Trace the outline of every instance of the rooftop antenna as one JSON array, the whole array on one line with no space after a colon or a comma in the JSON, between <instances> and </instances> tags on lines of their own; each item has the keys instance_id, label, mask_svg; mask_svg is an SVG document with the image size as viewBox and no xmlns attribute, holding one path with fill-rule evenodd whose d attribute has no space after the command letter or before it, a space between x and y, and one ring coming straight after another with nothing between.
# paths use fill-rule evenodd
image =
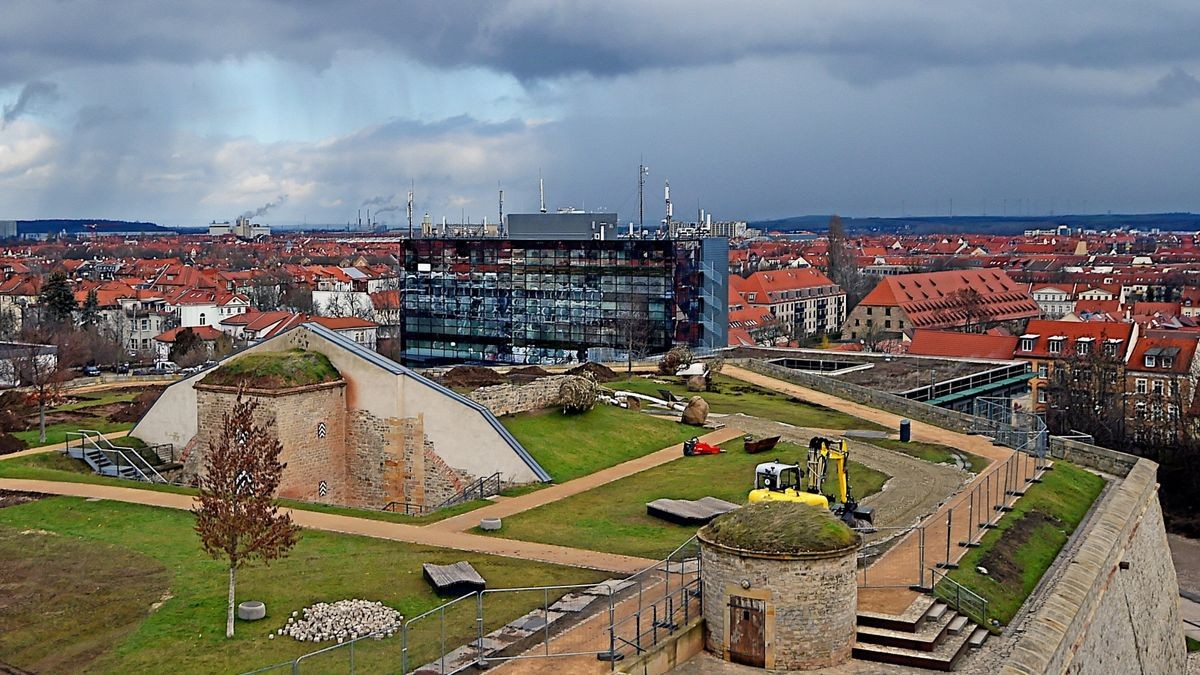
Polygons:
<instances>
[{"instance_id":1,"label":"rooftop antenna","mask_svg":"<svg viewBox=\"0 0 1200 675\"><path fill-rule=\"evenodd\" d=\"M646 176L647 176L650 168L640 163L639 166L638 192L639 212L639 228L644 229L644 189Z\"/></svg>"},{"instance_id":2,"label":"rooftop antenna","mask_svg":"<svg viewBox=\"0 0 1200 675\"><path fill-rule=\"evenodd\" d=\"M544 192L544 184L543 180L539 174L539 190L540 212L544 214L548 211L547 210L545 205Z\"/></svg>"},{"instance_id":3,"label":"rooftop antenna","mask_svg":"<svg viewBox=\"0 0 1200 675\"><path fill-rule=\"evenodd\" d=\"M498 214L499 218L498 223L498 229L503 227L504 221L503 217L504 209L504 191L500 188L500 184L498 180Z\"/></svg>"},{"instance_id":4,"label":"rooftop antenna","mask_svg":"<svg viewBox=\"0 0 1200 675\"><path fill-rule=\"evenodd\" d=\"M407 206L408 236L409 240L413 238L413 212L414 196L415 180L410 181L410 189L408 193Z\"/></svg>"},{"instance_id":5,"label":"rooftop antenna","mask_svg":"<svg viewBox=\"0 0 1200 675\"><path fill-rule=\"evenodd\" d=\"M664 194L665 202L665 216L664 223L669 234L671 220L673 215L673 208L670 195L670 189L669 180L665 180Z\"/></svg>"}]
</instances>

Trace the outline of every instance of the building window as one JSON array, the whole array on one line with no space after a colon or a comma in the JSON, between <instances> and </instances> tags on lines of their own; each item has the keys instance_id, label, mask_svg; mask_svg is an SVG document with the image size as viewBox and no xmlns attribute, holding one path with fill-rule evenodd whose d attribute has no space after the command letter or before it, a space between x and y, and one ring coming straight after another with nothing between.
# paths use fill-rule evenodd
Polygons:
<instances>
[{"instance_id":1,"label":"building window","mask_svg":"<svg viewBox=\"0 0 1200 675\"><path fill-rule=\"evenodd\" d=\"M1060 354L1062 351L1062 346L1065 338L1051 338L1048 343L1049 347L1049 354Z\"/></svg>"},{"instance_id":2,"label":"building window","mask_svg":"<svg viewBox=\"0 0 1200 675\"><path fill-rule=\"evenodd\" d=\"M1152 390L1154 394L1159 395L1163 394L1164 388L1163 381L1157 379L1153 381Z\"/></svg>"},{"instance_id":3,"label":"building window","mask_svg":"<svg viewBox=\"0 0 1200 675\"><path fill-rule=\"evenodd\" d=\"M1046 394L1044 389L1039 389L1037 396L1037 403L1046 403Z\"/></svg>"},{"instance_id":4,"label":"building window","mask_svg":"<svg viewBox=\"0 0 1200 675\"><path fill-rule=\"evenodd\" d=\"M885 320L885 328L891 328L892 321L889 319L887 320Z\"/></svg>"},{"instance_id":5,"label":"building window","mask_svg":"<svg viewBox=\"0 0 1200 675\"><path fill-rule=\"evenodd\" d=\"M1173 356L1163 356L1161 360L1162 366L1164 368L1168 368L1168 369L1173 367Z\"/></svg>"},{"instance_id":6,"label":"building window","mask_svg":"<svg viewBox=\"0 0 1200 675\"><path fill-rule=\"evenodd\" d=\"M1156 365L1156 357L1152 355L1146 355L1144 358L1144 363L1145 367L1150 368L1154 368Z\"/></svg>"},{"instance_id":7,"label":"building window","mask_svg":"<svg viewBox=\"0 0 1200 675\"><path fill-rule=\"evenodd\" d=\"M1020 350L1026 352L1033 351L1036 337L1022 337L1020 341Z\"/></svg>"},{"instance_id":8,"label":"building window","mask_svg":"<svg viewBox=\"0 0 1200 675\"><path fill-rule=\"evenodd\" d=\"M1047 365L1043 363L1038 365L1038 378L1046 378L1048 373L1047 372Z\"/></svg>"},{"instance_id":9,"label":"building window","mask_svg":"<svg viewBox=\"0 0 1200 675\"><path fill-rule=\"evenodd\" d=\"M199 316L199 325L204 326L202 325L206 325L206 317L205 313L200 313Z\"/></svg>"},{"instance_id":10,"label":"building window","mask_svg":"<svg viewBox=\"0 0 1200 675\"><path fill-rule=\"evenodd\" d=\"M873 308L869 306L866 309L866 314L868 315L872 315L872 312Z\"/></svg>"},{"instance_id":11,"label":"building window","mask_svg":"<svg viewBox=\"0 0 1200 675\"><path fill-rule=\"evenodd\" d=\"M886 308L885 309L885 315L887 316L891 316L892 311L892 307L888 307Z\"/></svg>"},{"instance_id":12,"label":"building window","mask_svg":"<svg viewBox=\"0 0 1200 675\"><path fill-rule=\"evenodd\" d=\"M1135 392L1138 394L1145 394L1147 391L1147 380L1145 379L1139 378L1135 380Z\"/></svg>"},{"instance_id":13,"label":"building window","mask_svg":"<svg viewBox=\"0 0 1200 675\"><path fill-rule=\"evenodd\" d=\"M1082 338L1076 341L1076 350L1077 354L1084 356L1090 353L1091 340L1082 339Z\"/></svg>"}]
</instances>

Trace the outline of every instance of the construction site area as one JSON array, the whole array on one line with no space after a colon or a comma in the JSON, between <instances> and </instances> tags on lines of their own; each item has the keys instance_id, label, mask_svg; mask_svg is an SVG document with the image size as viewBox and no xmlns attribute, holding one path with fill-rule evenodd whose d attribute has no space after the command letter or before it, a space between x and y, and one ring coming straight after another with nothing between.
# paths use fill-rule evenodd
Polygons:
<instances>
[{"instance_id":1,"label":"construction site area","mask_svg":"<svg viewBox=\"0 0 1200 675\"><path fill-rule=\"evenodd\" d=\"M202 407L220 391L220 368L173 383L130 432L68 434L66 442L7 455L0 463L0 561L13 562L17 547L38 554L12 570L21 631L0 631L0 661L13 670L134 670L168 666L185 671L255 672L750 673L764 669L854 673L895 672L1184 672L1186 655L1176 582L1158 504L1153 463L1070 439L1051 438L1035 417L973 390L969 413L903 394L924 384L889 361L840 367L903 383L888 388L829 375L834 366L741 355L625 372L594 364L575 370L457 368L420 374L384 363L315 329L287 344L322 352L329 367L321 379L256 394L306 411L293 427L282 407L275 413L288 461L321 479L285 469L282 505L305 533L291 557L247 571L237 593L264 605L266 617L241 620L233 641L216 636L223 589L188 529L196 489L182 476L208 422ZM35 560L92 558L104 550L116 569L93 569L94 575L134 574L145 581L91 646L62 656L69 637L46 628L37 608L58 583L62 594L87 585L91 572L49 580ZM288 627L323 604L360 598L380 602L399 616L385 627L302 641ZM424 435L424 455L396 454L361 440L365 421ZM986 373L993 383L1008 379L999 362L944 371L951 380ZM402 467L407 483L386 472L360 476L364 452ZM372 386L422 392L381 413ZM484 421L477 445L454 435L475 416ZM310 446L337 463L315 461Z\"/></svg>"}]
</instances>

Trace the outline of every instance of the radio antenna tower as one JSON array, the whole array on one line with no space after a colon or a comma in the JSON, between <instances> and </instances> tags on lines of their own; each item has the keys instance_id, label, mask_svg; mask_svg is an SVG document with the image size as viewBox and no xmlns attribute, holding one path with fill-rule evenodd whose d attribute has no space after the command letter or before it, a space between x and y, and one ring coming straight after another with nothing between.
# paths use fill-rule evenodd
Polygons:
<instances>
[{"instance_id":1,"label":"radio antenna tower","mask_svg":"<svg viewBox=\"0 0 1200 675\"><path fill-rule=\"evenodd\" d=\"M639 164L638 194L639 210L639 229L644 229L644 194L645 180L649 172L649 168L643 164Z\"/></svg>"},{"instance_id":2,"label":"radio antenna tower","mask_svg":"<svg viewBox=\"0 0 1200 675\"><path fill-rule=\"evenodd\" d=\"M665 180L664 194L665 200L665 213L664 224L669 235L673 212L673 208L670 193L670 189L669 180Z\"/></svg>"},{"instance_id":3,"label":"radio antenna tower","mask_svg":"<svg viewBox=\"0 0 1200 675\"><path fill-rule=\"evenodd\" d=\"M544 184L543 180L539 174L539 190L540 212L544 214L547 210L545 205L544 192Z\"/></svg>"},{"instance_id":4,"label":"radio antenna tower","mask_svg":"<svg viewBox=\"0 0 1200 675\"><path fill-rule=\"evenodd\" d=\"M409 239L413 239L413 210L414 194L413 189L415 186L415 179L410 185L410 189L408 193L407 206L408 234Z\"/></svg>"}]
</instances>

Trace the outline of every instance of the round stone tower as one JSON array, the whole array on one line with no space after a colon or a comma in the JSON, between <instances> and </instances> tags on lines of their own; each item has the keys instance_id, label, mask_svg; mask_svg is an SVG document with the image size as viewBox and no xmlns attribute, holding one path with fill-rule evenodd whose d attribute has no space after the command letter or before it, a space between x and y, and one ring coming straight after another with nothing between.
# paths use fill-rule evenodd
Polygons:
<instances>
[{"instance_id":1,"label":"round stone tower","mask_svg":"<svg viewBox=\"0 0 1200 675\"><path fill-rule=\"evenodd\" d=\"M834 666L849 659L855 638L857 597L856 556L861 537L826 510L794 502L771 501L752 504L721 516L700 530L703 612L706 623L706 649L729 661L773 669L808 670Z\"/></svg>"}]
</instances>

